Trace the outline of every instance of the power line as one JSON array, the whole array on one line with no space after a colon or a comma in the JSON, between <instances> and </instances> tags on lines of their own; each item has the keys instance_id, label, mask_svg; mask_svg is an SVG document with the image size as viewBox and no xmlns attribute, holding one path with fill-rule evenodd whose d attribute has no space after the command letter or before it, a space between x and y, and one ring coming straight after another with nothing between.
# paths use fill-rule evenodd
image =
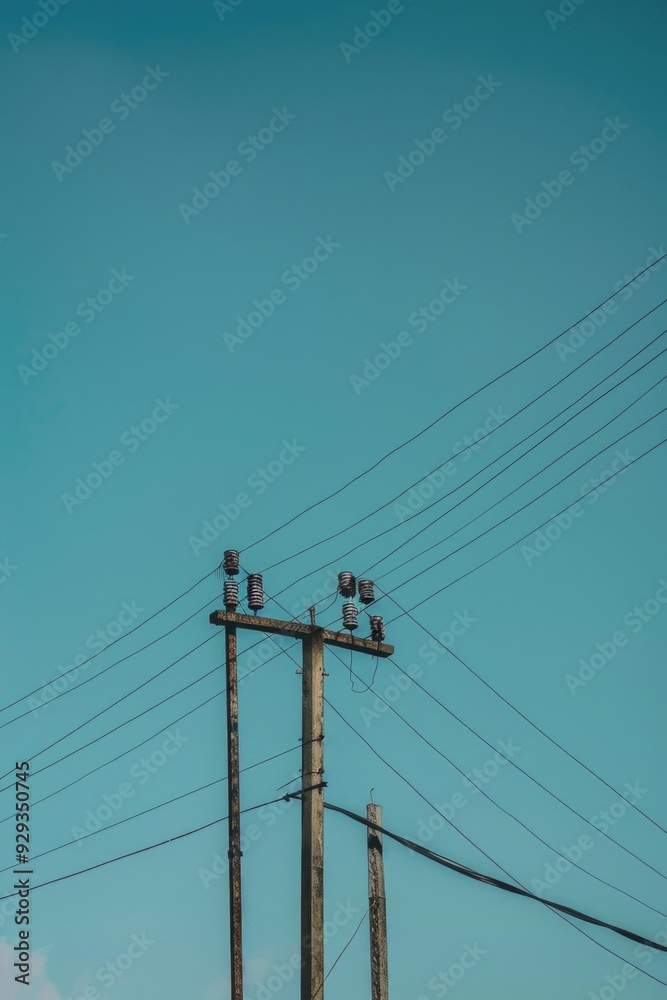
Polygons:
<instances>
[{"instance_id":1,"label":"power line","mask_svg":"<svg viewBox=\"0 0 667 1000\"><path fill-rule=\"evenodd\" d=\"M331 966L324 978L322 984L315 993L315 996L319 995L324 985L336 966L352 943L368 914L370 910L370 906L363 915L349 939Z\"/></svg>"},{"instance_id":2,"label":"power line","mask_svg":"<svg viewBox=\"0 0 667 1000\"><path fill-rule=\"evenodd\" d=\"M81 837L45 851L31 856L31 861L41 858L65 848L81 842L99 834L107 831L185 798L189 796L212 787L228 780L225 776L193 789L172 798L108 825L99 830L90 832ZM301 743L296 746L288 749L263 760L240 769L240 773L254 769L301 748ZM16 865L9 865L4 869L0 869L0 873L12 870Z\"/></svg>"},{"instance_id":3,"label":"power line","mask_svg":"<svg viewBox=\"0 0 667 1000\"><path fill-rule=\"evenodd\" d=\"M478 520L508 498L516 493L584 443L603 431L621 415L642 398L641 396L627 407L585 438L569 448L531 476L450 534L440 539L433 545L428 546L378 577L382 579L445 542ZM509 520L548 494L576 473L587 466L595 459L638 430L642 428L667 411L666 407L660 411L635 426L614 441L606 445L593 455L589 456L579 465L524 505L448 554L444 559L456 554ZM374 564L374 566L392 555L407 543L404 542ZM451 511L447 511L425 527L430 527ZM651 391L658 383L667 379L667 374L647 391ZM435 563L423 571L426 572L439 563ZM407 540L412 541L417 535ZM581 498L588 494L580 494ZM404 586L408 581L398 586ZM465 501L460 501L458 506Z\"/></svg>"},{"instance_id":4,"label":"power line","mask_svg":"<svg viewBox=\"0 0 667 1000\"><path fill-rule=\"evenodd\" d=\"M667 917L667 913L657 909L639 898L600 877L571 859L565 857L555 848L545 840L529 826L493 798L481 787L475 785L480 793L490 802L514 821L546 847L581 871L610 888L617 891L661 916ZM469 778L466 774L455 762L436 746L432 743L416 728L388 701L369 685L369 690L396 715L399 719L429 747L452 766L463 778ZM667 880L667 876L663 874L610 836L610 840L637 860L644 864L658 875ZM594 825L573 810L571 810L591 826ZM332 650L333 654L343 663L341 658ZM395 662L389 657L391 663ZM359 676L353 672L355 677ZM598 828L593 827L599 832Z\"/></svg>"},{"instance_id":5,"label":"power line","mask_svg":"<svg viewBox=\"0 0 667 1000\"><path fill-rule=\"evenodd\" d=\"M432 749L442 757L464 777L467 777L464 771L460 768L448 757L433 744L421 733L392 705L377 692L373 689L372 685L375 679L375 674L377 670L377 663L371 682L365 690L370 690L406 725L424 742ZM562 855L530 827L508 810L502 806L488 795L483 789L479 788L479 791L493 804L521 826L530 834L555 853L562 857ZM574 866L597 881L602 883L652 910L662 916L667 916L666 914L628 892L598 876L581 866L575 862L571 862ZM604 833L604 836L617 846L662 878L667 879L667 876L662 873L622 844L608 834ZM569 810L598 832L603 832L598 830L588 819L571 807L557 796L552 793L536 779L532 779ZM347 670L347 665L336 651L333 648L331 652ZM351 661L349 665L350 680L353 674L358 680L362 680L352 669ZM370 744L364 738L348 723L353 731L372 749ZM465 727L472 732L486 743L493 749L492 745L487 743L482 737L468 726ZM451 824L461 835L466 836L458 828ZM285 610L277 600L276 603L280 609ZM528 774L516 765L515 765L523 774ZM400 606L396 600L392 598L395 604L400 608ZM396 665L394 660L390 657L390 661ZM358 692L353 689L354 693L366 693L364 692ZM274 638L267 634L268 639ZM474 843L466 837L471 844ZM385 764L384 758L381 758Z\"/></svg>"},{"instance_id":6,"label":"power line","mask_svg":"<svg viewBox=\"0 0 667 1000\"><path fill-rule=\"evenodd\" d=\"M196 828L171 837L159 842L98 863L89 867L30 887L31 892L101 868L122 860L138 855L180 840L186 838L227 820L229 816L224 816ZM296 793L289 793L274 799L240 810L241 814L257 810L282 801L288 801L303 794L303 789ZM18 892L0 896L0 902L18 896ZM320 784L312 787L319 788Z\"/></svg>"},{"instance_id":7,"label":"power line","mask_svg":"<svg viewBox=\"0 0 667 1000\"><path fill-rule=\"evenodd\" d=\"M553 343L618 295L626 287L633 282L627 282L594 308L542 346L477 389L443 413L420 431L386 453L372 465L349 480L336 490L307 507L245 548L246 552L268 539L307 513L338 495L350 486L366 476L390 457L420 437L457 409L538 355ZM667 257L667 252L643 270L638 276L654 267ZM652 312L667 302L665 298Z\"/></svg>"},{"instance_id":8,"label":"power line","mask_svg":"<svg viewBox=\"0 0 667 1000\"><path fill-rule=\"evenodd\" d=\"M366 745L397 777L406 784L424 801L454 829L467 840L490 861L495 865L509 878L514 878L505 869L481 848L472 841L460 830L401 773L382 756L345 718L326 698L327 703L339 717ZM566 910L578 916L580 911L574 911L536 896L535 899L547 906L576 930L585 936L599 947L623 961L622 957L595 939L590 937L586 932L571 921L561 910ZM490 884L499 883L499 887L504 887L504 883L476 872L475 877L480 881L486 881ZM519 890L518 894L532 896L514 877ZM657 979L638 966L633 966L661 984L667 986L667 984ZM667 948L645 939L649 946L667 951ZM606 925L611 929L623 934L623 930L612 925ZM508 884L508 891L517 892L517 888ZM599 924L596 918L590 918L590 922ZM460 872L465 873L465 866L459 866ZM584 915L580 915L580 919L589 919ZM472 868L466 871L473 872ZM627 932L626 936L633 932Z\"/></svg>"},{"instance_id":9,"label":"power line","mask_svg":"<svg viewBox=\"0 0 667 1000\"><path fill-rule=\"evenodd\" d=\"M407 614L432 598L501 556L514 547L530 535L544 527L550 523L561 514L566 512L576 502L578 502L597 490L598 486L580 494L577 501L571 501L568 505L549 517L549 518L529 531L497 553L482 562L472 569L446 584L403 613ZM618 476L650 454L658 448L667 442L667 437L645 451L636 458L626 464L625 468L607 478L604 482L610 482ZM485 531L481 533L465 545L444 557L438 560L430 566L426 568L423 572L427 572L434 568L441 563L451 555L455 554L463 548L487 534L509 518L505 518L500 522ZM395 589L400 589L408 583L411 582L411 578L398 585ZM654 415L651 419L660 415L663 411ZM518 511L514 512L514 514L521 512L522 508ZM398 619L393 619L389 621L394 621ZM557 482L556 486L561 484ZM420 625L421 623L415 622Z\"/></svg>"},{"instance_id":10,"label":"power line","mask_svg":"<svg viewBox=\"0 0 667 1000\"><path fill-rule=\"evenodd\" d=\"M398 523L373 535L349 549L338 558L338 563L342 559L373 541L403 527L403 524L408 523L416 518L421 516L450 497L472 481L484 472L487 471L500 460L559 417L570 409L620 370L627 364L650 347L667 332L663 330L661 333L610 373L601 379L577 398L574 402L568 404L556 414L548 419L536 429L529 433L467 479L457 485L444 496L440 498L433 503L419 511L415 515L404 522ZM450 508L444 513L450 513L485 486L487 485L504 472L507 471L533 450L564 427L569 422L582 414L588 408L598 402L648 365L652 363L665 352L659 352L659 354L620 381L593 400L576 413L546 435L538 442L522 454L513 460L501 470L476 489L465 498ZM398 546L387 555L378 560L364 571L368 572L395 552L415 538L438 520L440 517L432 521ZM368 515L351 525L336 534L342 534L347 530L381 510L394 500L403 495L404 490L387 503L377 508ZM306 574L307 578L320 570L325 568L332 561L330 560ZM284 593L301 580L305 578L302 576L296 581L276 593L276 597ZM646 392L639 396L635 401L636 402L659 384L662 379L657 382ZM329 598L326 596L316 603L316 606ZM282 560L278 563L274 563L272 568L288 560ZM622 415L629 408L627 407L616 416ZM395 569L401 568L406 562L400 564ZM423 480L421 479L412 484L414 486ZM325 541L337 536L333 535L323 541ZM543 471L550 466L553 462L548 464ZM431 471L435 471L441 466L436 466L436 469ZM585 438L580 444L589 438Z\"/></svg>"},{"instance_id":11,"label":"power line","mask_svg":"<svg viewBox=\"0 0 667 1000\"><path fill-rule=\"evenodd\" d=\"M154 674L135 688L126 693L79 725L39 751L28 755L32 763L32 761L85 727L152 682L217 636L212 635ZM222 666L221 664L215 668L168 697L158 702L138 715L118 725L103 735L109 735L131 722L174 697L210 675ZM10 771L0 775L0 780L14 773L11 769ZM32 772L32 776L40 773L47 768L42 768ZM0 788L0 792L12 788L14 784ZM51 763L55 764L67 758L63 757ZM92 744L89 743L78 749L84 749ZM96 739L102 739L102 735Z\"/></svg>"},{"instance_id":12,"label":"power line","mask_svg":"<svg viewBox=\"0 0 667 1000\"><path fill-rule=\"evenodd\" d=\"M152 640L144 646L130 653L106 667L97 674L91 676L59 693L44 706L51 705L59 699L80 689L87 684L97 679L121 663L144 651L163 639L172 634L189 621L193 619L218 599L217 595L204 605L173 628ZM33 713L29 710L0 725L1 729ZM50 681L46 685L42 685L34 691L23 697L28 697L54 681ZM20 698L4 708L11 707L24 699Z\"/></svg>"},{"instance_id":13,"label":"power line","mask_svg":"<svg viewBox=\"0 0 667 1000\"><path fill-rule=\"evenodd\" d=\"M537 447L583 413L587 409L599 401L645 367L667 352L666 348L655 357L608 390L550 432L524 452L462 499L416 532L370 566L364 572L369 572L394 554L475 495L495 479L511 468ZM518 491L573 451L604 430L667 379L667 375L664 375L598 428L553 459L535 473L470 521L460 527L454 534L473 523L504 500ZM434 546L430 546L415 555L382 574L376 579L382 579L431 549ZM414 515L417 516L431 509L452 495L453 491ZM438 541L437 545L453 536L453 534ZM627 433L631 433L643 425L641 424ZM603 452L614 445L606 445ZM586 464L594 459L596 455L588 459ZM570 475L579 470L575 469Z\"/></svg>"},{"instance_id":14,"label":"power line","mask_svg":"<svg viewBox=\"0 0 667 1000\"><path fill-rule=\"evenodd\" d=\"M561 378L508 417L504 422L486 433L476 442L453 455L447 460L452 462L468 452L515 419L611 346L664 304L666 299L649 311L586 359L569 371ZM279 560L265 568L267 572L343 534L352 528L357 526L384 509L410 489L420 484L422 477L403 489L388 501L346 527ZM545 426L583 398L640 354L667 332L663 330L660 334L610 373L604 377L573 402L541 426ZM440 465L429 471L426 476L436 471ZM534 430L527 438L538 432ZM515 445L507 451L510 451L519 445ZM380 537L384 532L374 538Z\"/></svg>"},{"instance_id":15,"label":"power line","mask_svg":"<svg viewBox=\"0 0 667 1000\"><path fill-rule=\"evenodd\" d=\"M452 650L448 648L448 652L464 667L486 687L496 695L502 701L534 729L547 739L551 743L577 763L600 781L616 795L622 794L616 788L585 764L577 757L550 736L539 726L533 722L522 712L509 701L495 688L478 673L456 653ZM394 601L397 607L401 608L401 613L394 618L389 621L396 621L404 616L406 616L437 642L437 637L432 634L426 626L411 614L417 607L446 590L455 583L474 572L478 569L502 555L517 544L517 541L508 546L502 550L461 576L440 588L410 608L406 609L402 608L393 596L388 594L386 591L382 591L384 595ZM664 833L667 833L663 827L637 806L630 802L630 805L656 827ZM627 465L633 465L649 454L657 448L664 444L667 439L664 439ZM557 513L537 527L542 527L558 515ZM520 541L533 532L531 531L517 540ZM586 493L582 494L582 498L594 491L590 490ZM565 507L560 513L562 513L569 508ZM608 482L616 476L610 476Z\"/></svg>"},{"instance_id":16,"label":"power line","mask_svg":"<svg viewBox=\"0 0 667 1000\"><path fill-rule=\"evenodd\" d=\"M110 642L101 650L89 657L80 664L77 665L77 670L87 664L120 641L127 638L174 604L193 590L217 571L214 569L201 578L194 584L171 601L159 609L143 621L139 623L127 632ZM64 675L57 675L59 676L38 686L38 687L17 699L0 707L0 711L4 711L18 704L25 699L35 694L43 688L48 686L61 678ZM140 652L147 648L165 636L161 636L136 652ZM191 620L188 617L185 621ZM84 685L82 684L76 686L79 687ZM172 634L168 632L164 635ZM24 716L19 716L16 718L21 718ZM12 722L17 720L9 720ZM8 725L8 722L3 725ZM116 662L123 662L121 660Z\"/></svg>"},{"instance_id":17,"label":"power line","mask_svg":"<svg viewBox=\"0 0 667 1000\"><path fill-rule=\"evenodd\" d=\"M389 657L389 662L407 677L442 709L482 742L495 753L500 756L550 796L584 822L615 844L644 864L644 860L635 854L608 834L592 824L584 815L580 813L547 787L537 778L532 775L491 743L442 702L428 689L415 678L401 667L393 658ZM625 802L632 805L628 800L623 797ZM658 875L662 873L653 869ZM643 903L652 909L649 904Z\"/></svg>"},{"instance_id":18,"label":"power line","mask_svg":"<svg viewBox=\"0 0 667 1000\"><path fill-rule=\"evenodd\" d=\"M68 789L94 773L113 763L149 742L154 738L199 710L224 693L226 689L222 688L221 690L167 724L137 744L90 770L67 784L32 803L31 808ZM243 679L250 676L286 651L281 649L278 653L253 668L245 674ZM13 814L0 820L0 824L13 819ZM213 669L219 669L219 666Z\"/></svg>"},{"instance_id":19,"label":"power line","mask_svg":"<svg viewBox=\"0 0 667 1000\"><path fill-rule=\"evenodd\" d=\"M634 932L594 917L579 910L538 896L523 888L515 886L494 877L483 874L390 831L368 819L339 806L325 801L325 808L344 815L353 820L382 834L434 862L469 878L540 903L545 906L562 912L581 920L612 931L633 941L667 953L667 946L661 944Z\"/></svg>"}]
</instances>

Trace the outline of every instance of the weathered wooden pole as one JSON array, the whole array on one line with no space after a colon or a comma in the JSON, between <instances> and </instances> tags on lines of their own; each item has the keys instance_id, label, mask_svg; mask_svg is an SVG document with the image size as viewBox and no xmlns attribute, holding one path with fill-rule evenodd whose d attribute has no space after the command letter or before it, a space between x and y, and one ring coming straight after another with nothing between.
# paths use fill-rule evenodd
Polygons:
<instances>
[{"instance_id":1,"label":"weathered wooden pole","mask_svg":"<svg viewBox=\"0 0 667 1000\"><path fill-rule=\"evenodd\" d=\"M367 833L370 941L372 1000L388 1000L388 962L385 889L382 837L380 832L368 827ZM382 808L372 803L367 805L367 820L382 826Z\"/></svg>"}]
</instances>

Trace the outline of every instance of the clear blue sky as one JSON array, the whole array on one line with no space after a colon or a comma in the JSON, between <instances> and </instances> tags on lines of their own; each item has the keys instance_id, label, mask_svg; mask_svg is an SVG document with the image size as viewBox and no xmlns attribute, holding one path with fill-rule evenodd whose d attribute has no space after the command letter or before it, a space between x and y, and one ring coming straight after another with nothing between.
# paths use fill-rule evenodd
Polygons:
<instances>
[{"instance_id":1,"label":"clear blue sky","mask_svg":"<svg viewBox=\"0 0 667 1000\"><path fill-rule=\"evenodd\" d=\"M551 897L652 937L667 930L664 833L550 743L445 651L428 649L432 632L522 712L620 792L632 786L639 808L665 827L663 718L667 593L663 447L637 462L536 540L535 529L666 436L665 414L629 434L664 406L665 356L658 358L412 542L429 515L407 524L408 486L447 463L479 429L501 427L473 453L461 453L428 500L432 504L566 407L661 333L666 312L658 310L509 424L511 416L659 303L667 293L667 265L619 296L593 327L569 336L465 404L345 492L250 549L250 545L372 464L463 398L576 322L655 256L665 253L664 4L653 0L545 4L538 1L273 3L267 0L92 4L6 1L1 11L3 135L0 253L5 292L2 381L4 488L0 501L3 639L2 721L31 712L0 731L0 772L29 759L34 771L71 752L32 780L31 822L35 855L72 840L96 813L104 827L225 776L221 634L124 701L124 695L211 636L208 614L221 583L215 576L107 652L105 647L215 568L227 546L240 548L245 569L260 571L406 493L357 528L265 574L265 587L293 614L302 611L339 568L361 573L404 540L408 544L372 571L405 609L457 581L387 628L398 662L472 728L589 821L592 827L506 763L412 684L398 695L395 666L380 662L374 685L411 724L467 774L482 768L484 791L551 845L547 847L486 799L369 693L351 692L347 663L328 657L329 701L424 795L422 799L326 709L328 800L363 814L372 786L388 827L482 870L533 886L583 837L581 864L651 908L573 868L552 881ZM32 899L32 986L14 985L11 954L19 931L5 906L0 921L2 996L43 1000L92 997L222 1000L229 996L227 934L226 829L220 824L186 839L34 892ZM658 998L665 988L622 964L629 960L667 984L667 961L605 931L587 928L616 958L539 905L469 882L389 843L386 850L392 996L418 998ZM298 978L288 965L298 946L299 806L249 815L244 818L246 993L249 1000L297 1000ZM211 822L226 813L226 784L219 784L34 861L33 883L48 881ZM281 655L241 684L243 766L297 746L300 731L299 682L293 661ZM348 940L367 907L364 830L330 813L326 821L327 970ZM326 982L329 998L369 995L366 925ZM243 775L243 806L269 801L298 773L299 753L292 752ZM98 649L51 706L24 696ZM77 690L75 686L189 617L181 629ZM432 569L433 564L568 476L550 493ZM659 339L595 395L663 350ZM14 821L4 823L2 869L13 862ZM609 834L664 875L660 876L599 832L612 809ZM545 471L545 467L643 396L614 422ZM118 700L117 705L45 753L39 752ZM353 668L369 684L374 664L357 658ZM377 608L388 620L400 613L388 597ZM13 811L12 792L1 792L2 820ZM447 826L425 799L453 818Z\"/></svg>"}]
</instances>

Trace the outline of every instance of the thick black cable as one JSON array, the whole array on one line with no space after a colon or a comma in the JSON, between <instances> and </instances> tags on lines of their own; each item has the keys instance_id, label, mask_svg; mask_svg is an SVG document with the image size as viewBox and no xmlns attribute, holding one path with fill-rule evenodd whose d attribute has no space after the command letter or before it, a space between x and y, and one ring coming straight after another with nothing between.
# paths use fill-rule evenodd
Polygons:
<instances>
[{"instance_id":1,"label":"thick black cable","mask_svg":"<svg viewBox=\"0 0 667 1000\"><path fill-rule=\"evenodd\" d=\"M502 805L482 788L473 782L480 793L493 805L511 819L520 825L523 829L551 851L585 874L663 917L667 917L667 914L601 877L563 855L517 816ZM384 704L423 742L449 764L465 779L472 781L465 772L448 756L435 745L389 702L369 685L369 690ZM667 880L667 876L646 862L623 845L613 839L608 838L614 843L661 877ZM584 820L598 832L602 832L582 816ZM343 663L342 659L332 650L333 655ZM352 671L353 675L360 680L356 672Z\"/></svg>"},{"instance_id":2,"label":"thick black cable","mask_svg":"<svg viewBox=\"0 0 667 1000\"><path fill-rule=\"evenodd\" d=\"M324 808L342 814L366 827L374 830L432 861L467 877L511 893L527 898L591 924L610 930L635 942L663 952L667 952L667 946L661 944L643 936L560 903L540 897L521 887L514 886L493 876L485 875L464 865L460 864L445 856L440 855L417 843L407 839L368 819L341 807L325 801Z\"/></svg>"},{"instance_id":3,"label":"thick black cable","mask_svg":"<svg viewBox=\"0 0 667 1000\"><path fill-rule=\"evenodd\" d=\"M432 803L400 772L389 763L337 710L325 697L326 702L342 720L394 774L409 787L454 829L461 833L463 833ZM535 897L538 901L547 906L561 919L565 921L577 931L585 936L599 947L623 961L626 961L614 951L595 939L590 937L584 930L570 920L568 916L561 912L562 906L555 908L550 902L539 897ZM516 882L521 894L532 895L497 862L481 848L473 844L476 849L495 865L509 878ZM493 884L492 877L475 872L476 879ZM667 984L648 973L638 966L633 966L650 978L666 986ZM649 941L649 946L667 951L667 947L660 946ZM596 922L595 918L591 918L591 922ZM515 887L508 887L516 892ZM469 840L466 835L462 834L465 839ZM465 866L460 866L461 872ZM474 869L468 869L471 873ZM611 925L611 929L617 929ZM619 928L619 934L623 931Z\"/></svg>"}]
</instances>

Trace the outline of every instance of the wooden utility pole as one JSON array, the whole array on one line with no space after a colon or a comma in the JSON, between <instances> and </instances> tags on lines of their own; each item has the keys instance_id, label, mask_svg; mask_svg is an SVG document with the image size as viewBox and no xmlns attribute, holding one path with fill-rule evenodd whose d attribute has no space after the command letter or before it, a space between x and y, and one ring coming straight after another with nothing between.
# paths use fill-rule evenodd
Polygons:
<instances>
[{"instance_id":1,"label":"wooden utility pole","mask_svg":"<svg viewBox=\"0 0 667 1000\"><path fill-rule=\"evenodd\" d=\"M385 658L393 655L394 647L371 639L357 638L353 635L330 631L315 625L240 614L229 611L216 611L209 616L211 624L235 629L242 628L302 640L303 665L302 678L302 784L301 806L302 814L301 887L301 943L302 955L300 1000L324 1000L324 827L323 820L324 804L323 791L324 757L323 750L324 728L324 646L328 645Z\"/></svg>"},{"instance_id":2,"label":"wooden utility pole","mask_svg":"<svg viewBox=\"0 0 667 1000\"><path fill-rule=\"evenodd\" d=\"M382 836L380 832L368 827L367 833L368 851L368 874L372 1000L388 1000L388 963L385 890ZM382 808L372 803L367 805L367 820L380 826L382 826Z\"/></svg>"},{"instance_id":3,"label":"wooden utility pole","mask_svg":"<svg viewBox=\"0 0 667 1000\"><path fill-rule=\"evenodd\" d=\"M228 852L230 887L231 1000L243 1000L242 935L241 861L240 799L238 710L237 645L235 625L225 627L226 653L226 700L227 722L228 788L229 840Z\"/></svg>"}]
</instances>

